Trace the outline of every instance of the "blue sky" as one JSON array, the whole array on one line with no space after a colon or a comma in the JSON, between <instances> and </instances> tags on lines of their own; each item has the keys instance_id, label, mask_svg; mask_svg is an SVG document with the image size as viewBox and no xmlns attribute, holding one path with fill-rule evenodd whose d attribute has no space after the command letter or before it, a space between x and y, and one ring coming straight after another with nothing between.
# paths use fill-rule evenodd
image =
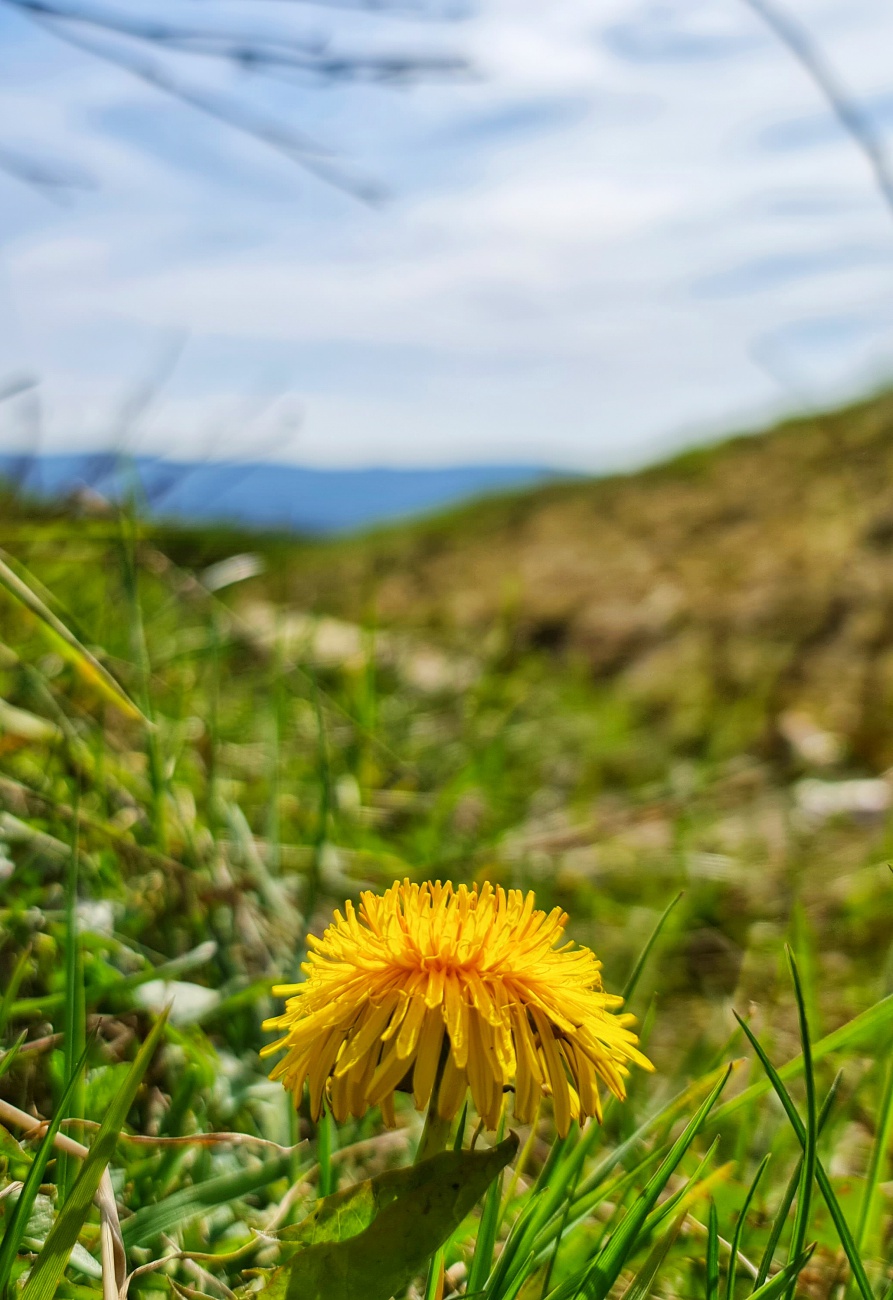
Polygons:
<instances>
[{"instance_id":1,"label":"blue sky","mask_svg":"<svg viewBox=\"0 0 893 1300\"><path fill-rule=\"evenodd\" d=\"M256 114L306 133L347 175L382 187L387 197L371 207L327 186L267 148L176 104L152 88L38 30L0 3L0 151L60 167L71 182L59 204L0 173L0 379L21 371L40 377L38 389L0 407L0 448L15 449L36 435L47 450L91 447L127 435L134 450L190 455L272 456L320 466L520 461L594 470L637 464L666 450L812 402L852 395L893 376L893 221L873 188L867 164L841 131L810 80L741 0L477 0L442 22L266 0L214 0L214 11L240 25L330 39L333 48L410 50L463 55L474 75L412 87L298 85L264 81L188 59L171 66L202 91L236 97ZM893 145L893 7L888 0L785 0L821 44L839 76ZM131 419L135 392L155 372L165 376L149 406ZM206 16L211 6L158 1L142 11Z\"/></svg>"}]
</instances>

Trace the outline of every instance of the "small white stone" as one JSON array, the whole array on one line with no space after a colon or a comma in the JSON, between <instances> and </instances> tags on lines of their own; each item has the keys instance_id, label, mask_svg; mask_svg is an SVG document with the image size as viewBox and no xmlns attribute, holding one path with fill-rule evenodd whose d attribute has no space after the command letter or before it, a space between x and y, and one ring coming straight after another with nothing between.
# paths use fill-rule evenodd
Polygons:
<instances>
[{"instance_id":1,"label":"small white stone","mask_svg":"<svg viewBox=\"0 0 893 1300\"><path fill-rule=\"evenodd\" d=\"M109 936L113 933L115 921L115 906L110 900L84 900L78 903L76 910L76 916L78 932Z\"/></svg>"},{"instance_id":2,"label":"small white stone","mask_svg":"<svg viewBox=\"0 0 893 1300\"><path fill-rule=\"evenodd\" d=\"M139 1005L148 1010L159 1013L169 1006L171 1023L180 1027L195 1023L218 1005L221 999L218 991L184 981L168 981L156 979L139 986L135 991L135 998Z\"/></svg>"}]
</instances>

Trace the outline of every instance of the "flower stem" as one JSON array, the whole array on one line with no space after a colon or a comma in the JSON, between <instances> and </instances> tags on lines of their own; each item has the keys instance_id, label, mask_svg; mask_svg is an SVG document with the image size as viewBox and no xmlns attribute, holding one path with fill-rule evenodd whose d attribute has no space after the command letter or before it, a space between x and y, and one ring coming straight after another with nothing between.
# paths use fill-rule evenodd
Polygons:
<instances>
[{"instance_id":1,"label":"flower stem","mask_svg":"<svg viewBox=\"0 0 893 1300\"><path fill-rule=\"evenodd\" d=\"M433 1086L421 1139L416 1154L414 1163L417 1164L426 1159L447 1149L449 1142L452 1121L441 1117L438 1111L439 1096L446 1060L445 1054L439 1063Z\"/></svg>"}]
</instances>

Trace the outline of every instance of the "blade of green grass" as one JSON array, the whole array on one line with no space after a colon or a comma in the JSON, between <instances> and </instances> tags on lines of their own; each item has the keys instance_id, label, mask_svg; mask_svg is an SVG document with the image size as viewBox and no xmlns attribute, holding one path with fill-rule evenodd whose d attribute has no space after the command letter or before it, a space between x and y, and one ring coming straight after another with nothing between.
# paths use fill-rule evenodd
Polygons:
<instances>
[{"instance_id":1,"label":"blade of green grass","mask_svg":"<svg viewBox=\"0 0 893 1300\"><path fill-rule=\"evenodd\" d=\"M796 959L790 947L785 948L795 992L803 1056L807 1111L803 1165L797 1200L797 1205L789 1255L789 1261L799 1258L804 1250L814 1184L817 1158L817 1110L810 1038L805 999ZM789 1300L792 1300L797 1278L793 1278L788 1291Z\"/></svg>"},{"instance_id":2,"label":"blade of green grass","mask_svg":"<svg viewBox=\"0 0 893 1300\"><path fill-rule=\"evenodd\" d=\"M205 964L213 958L217 948L214 940L204 940L193 949L158 966L147 965L143 970L115 979L114 983L84 987L85 1004L93 1009L99 1006L104 1011L113 1012L131 1010L134 1004L129 994L145 983L158 980L168 981ZM67 993L63 991L39 997L19 999L13 1004L12 1015L33 1018L65 1007ZM256 998L261 987L267 993L271 980L252 984L247 999ZM215 1009L217 1013L227 1010L222 1001Z\"/></svg>"},{"instance_id":3,"label":"blade of green grass","mask_svg":"<svg viewBox=\"0 0 893 1300\"><path fill-rule=\"evenodd\" d=\"M801 1156L790 1178L778 1209L769 1238L758 1271L753 1290L758 1290L767 1280L776 1249L789 1216L801 1175L803 1160ZM823 1103L818 1120L818 1135L821 1136L843 1079L843 1071L839 1071L831 1085Z\"/></svg>"},{"instance_id":4,"label":"blade of green grass","mask_svg":"<svg viewBox=\"0 0 893 1300\"><path fill-rule=\"evenodd\" d=\"M604 1204L612 1205L618 1218L623 1213L627 1194L642 1187L651 1175L652 1168L657 1168L670 1150L670 1143L666 1143L651 1150L630 1169L608 1181L587 1197L574 1203L565 1234L569 1235L587 1220L592 1221L592 1217L598 1207ZM557 1215L536 1239L535 1244L539 1257L548 1249L555 1236L555 1225L560 1221ZM605 1223L604 1237L613 1230L614 1222L610 1216ZM642 1245L648 1228L647 1219L643 1234ZM597 1251L593 1244L592 1255Z\"/></svg>"},{"instance_id":5,"label":"blade of green grass","mask_svg":"<svg viewBox=\"0 0 893 1300\"><path fill-rule=\"evenodd\" d=\"M119 1132L123 1126L140 1084L164 1032L167 1015L162 1015L156 1022L137 1055L123 1083L111 1103L65 1204L56 1218L23 1292L22 1300L52 1300L106 1168L114 1153Z\"/></svg>"},{"instance_id":6,"label":"blade of green grass","mask_svg":"<svg viewBox=\"0 0 893 1300\"><path fill-rule=\"evenodd\" d=\"M64 959L65 968L64 1049L64 1066L66 1083L71 1079L78 1060L84 1050L86 1038L86 1018L84 986L77 912L79 851L79 825L78 821L79 787L76 783L73 802L72 843L66 881L65 904ZM58 1162L58 1186L59 1206L63 1204L76 1175L76 1162L72 1155L62 1152ZM63 1118L83 1118L85 1099L84 1076L79 1074L75 1088L71 1092L67 1114Z\"/></svg>"},{"instance_id":7,"label":"blade of green grass","mask_svg":"<svg viewBox=\"0 0 893 1300\"><path fill-rule=\"evenodd\" d=\"M128 717L148 725L148 721L107 669L95 658L36 594L4 561L0 558L0 586L24 606L39 620L58 653L75 667L81 675L100 695Z\"/></svg>"},{"instance_id":8,"label":"blade of green grass","mask_svg":"<svg viewBox=\"0 0 893 1300\"><path fill-rule=\"evenodd\" d=\"M648 959L669 917L683 896L684 891L680 891L671 901L664 910L642 950L621 992L625 1005L631 999L640 979Z\"/></svg>"},{"instance_id":9,"label":"blade of green grass","mask_svg":"<svg viewBox=\"0 0 893 1300\"><path fill-rule=\"evenodd\" d=\"M302 907L308 922L314 910L321 885L323 856L329 834L333 805L332 772L326 723L320 692L314 674L313 681L313 699L317 728L317 763L319 787L319 796L317 822L312 863L306 878Z\"/></svg>"},{"instance_id":10,"label":"blade of green grass","mask_svg":"<svg viewBox=\"0 0 893 1300\"><path fill-rule=\"evenodd\" d=\"M18 1056L27 1037L28 1030L23 1030L14 1044L0 1056L0 1079L8 1071Z\"/></svg>"},{"instance_id":11,"label":"blade of green grass","mask_svg":"<svg viewBox=\"0 0 893 1300\"><path fill-rule=\"evenodd\" d=\"M707 1229L706 1269L706 1288L705 1292L706 1300L718 1300L720 1275L719 1270L719 1237L717 1215L715 1201L711 1197L709 1205Z\"/></svg>"},{"instance_id":12,"label":"blade of green grass","mask_svg":"<svg viewBox=\"0 0 893 1300\"><path fill-rule=\"evenodd\" d=\"M232 1202L269 1185L290 1172L290 1156L284 1155L261 1165L218 1176L181 1189L166 1196L162 1201L142 1207L122 1223L122 1235L128 1248L148 1246L161 1234L172 1230L207 1211Z\"/></svg>"},{"instance_id":13,"label":"blade of green grass","mask_svg":"<svg viewBox=\"0 0 893 1300\"><path fill-rule=\"evenodd\" d=\"M528 1279L532 1277L535 1272L536 1266L535 1256L531 1254L525 1262L524 1268L520 1270L517 1276L504 1293L503 1300L517 1300ZM481 1300L491 1300L490 1290L488 1289L483 1292Z\"/></svg>"},{"instance_id":14,"label":"blade of green grass","mask_svg":"<svg viewBox=\"0 0 893 1300\"><path fill-rule=\"evenodd\" d=\"M618 1177L605 1179L584 1196L573 1196L565 1235L570 1234L591 1218L596 1209L607 1200L620 1210L628 1191L641 1186L650 1176L651 1167L659 1165L672 1147L668 1140L653 1146ZM692 1178L688 1183L648 1215L636 1243L636 1251L644 1246L652 1234L689 1194ZM555 1226L565 1217L563 1212L558 1216L553 1216L536 1240L538 1256L543 1254L555 1234ZM716 1147L715 1142L693 1175L695 1183L709 1164Z\"/></svg>"},{"instance_id":15,"label":"blade of green grass","mask_svg":"<svg viewBox=\"0 0 893 1300\"><path fill-rule=\"evenodd\" d=\"M627 1156L653 1130L663 1125L670 1126L684 1110L708 1093L720 1079L728 1077L729 1066L723 1066L689 1084L658 1111L640 1125L638 1129L614 1149L581 1184L578 1190L578 1199L586 1195L601 1183L619 1163L625 1160Z\"/></svg>"},{"instance_id":16,"label":"blade of green grass","mask_svg":"<svg viewBox=\"0 0 893 1300\"><path fill-rule=\"evenodd\" d=\"M655 1242L644 1263L623 1293L621 1300L648 1300L652 1292L654 1282L661 1267L679 1235L688 1211L686 1210L679 1214L666 1232Z\"/></svg>"},{"instance_id":17,"label":"blade of green grass","mask_svg":"<svg viewBox=\"0 0 893 1300\"><path fill-rule=\"evenodd\" d=\"M648 1236L683 1205L689 1206L715 1182L729 1175L733 1167L731 1163L721 1166L710 1174L706 1173L715 1155L719 1142L717 1137L686 1183L651 1212L645 1222L642 1233L637 1243L637 1248L643 1245Z\"/></svg>"},{"instance_id":18,"label":"blade of green grass","mask_svg":"<svg viewBox=\"0 0 893 1300\"><path fill-rule=\"evenodd\" d=\"M747 1214L762 1177L771 1159L771 1153L767 1153L761 1162L747 1192L736 1224L731 1242L730 1258L726 1286L726 1300L734 1300L734 1290L737 1267L738 1253L746 1221Z\"/></svg>"},{"instance_id":19,"label":"blade of green grass","mask_svg":"<svg viewBox=\"0 0 893 1300\"><path fill-rule=\"evenodd\" d=\"M568 1221L576 1188L576 1177L569 1186L564 1209L559 1226L554 1238L554 1246L550 1254L541 1290L541 1300L547 1296L555 1263L557 1259L563 1237L567 1229Z\"/></svg>"},{"instance_id":20,"label":"blade of green grass","mask_svg":"<svg viewBox=\"0 0 893 1300\"><path fill-rule=\"evenodd\" d=\"M616 1178L606 1180L585 1198L573 1198L573 1184L564 1183L564 1168L558 1168L551 1186L529 1194L524 1209L513 1227L493 1274L489 1288L495 1300L512 1293L514 1284L506 1282L507 1276L516 1276L530 1252L538 1265L545 1265L554 1254L556 1239L569 1237L583 1222L592 1223L592 1215L597 1207L605 1201L611 1201L619 1212L629 1191L643 1182L650 1166L657 1165L669 1149L669 1145L650 1150L629 1169ZM603 1235L609 1228L609 1221L604 1224ZM560 1191L556 1210L556 1190Z\"/></svg>"},{"instance_id":21,"label":"blade of green grass","mask_svg":"<svg viewBox=\"0 0 893 1300\"><path fill-rule=\"evenodd\" d=\"M762 1285L759 1289L752 1292L750 1300L776 1300L800 1274L809 1262L815 1248L812 1244L796 1259L790 1262L777 1274Z\"/></svg>"},{"instance_id":22,"label":"blade of green grass","mask_svg":"<svg viewBox=\"0 0 893 1300\"><path fill-rule=\"evenodd\" d=\"M72 1072L55 1113L49 1124L31 1164L29 1171L0 1243L0 1296L5 1300L9 1293L9 1287L12 1271L22 1238L25 1233L46 1169L54 1148L54 1142L74 1089L86 1062L87 1054L86 1049Z\"/></svg>"},{"instance_id":23,"label":"blade of green grass","mask_svg":"<svg viewBox=\"0 0 893 1300\"><path fill-rule=\"evenodd\" d=\"M553 1143L534 1185L534 1192L554 1186L556 1173L560 1168L567 1154L573 1150L571 1134L563 1138L557 1138Z\"/></svg>"},{"instance_id":24,"label":"blade of green grass","mask_svg":"<svg viewBox=\"0 0 893 1300\"><path fill-rule=\"evenodd\" d=\"M482 1215L476 1238L475 1249L466 1289L472 1293L476 1290L482 1288L491 1270L499 1221L503 1181L503 1171L490 1185L485 1196ZM503 1108L497 1132L497 1144L503 1140L505 1128L505 1109Z\"/></svg>"},{"instance_id":25,"label":"blade of green grass","mask_svg":"<svg viewBox=\"0 0 893 1300\"><path fill-rule=\"evenodd\" d=\"M441 1300L442 1295L444 1268L444 1251L441 1246L435 1253L430 1263L424 1296L424 1300Z\"/></svg>"},{"instance_id":26,"label":"blade of green grass","mask_svg":"<svg viewBox=\"0 0 893 1300\"><path fill-rule=\"evenodd\" d=\"M583 1272L577 1272L558 1286L548 1295L547 1300L579 1300L581 1293L579 1289Z\"/></svg>"},{"instance_id":27,"label":"blade of green grass","mask_svg":"<svg viewBox=\"0 0 893 1300\"><path fill-rule=\"evenodd\" d=\"M779 1205L767 1243L759 1266L752 1293L757 1293L768 1278L777 1248L789 1219L790 1213L802 1175L803 1160L801 1156L791 1174Z\"/></svg>"},{"instance_id":28,"label":"blade of green grass","mask_svg":"<svg viewBox=\"0 0 893 1300\"><path fill-rule=\"evenodd\" d=\"M574 1147L569 1138L555 1141L532 1190L527 1194L522 1210L511 1229L489 1283L490 1300L501 1300L510 1285L510 1279L516 1276L536 1240L538 1256L559 1229L564 1216L564 1200L575 1175L599 1136L599 1128L592 1122ZM688 1085L649 1118L628 1138L611 1151L577 1189L573 1200L571 1230L581 1216L585 1217L603 1197L597 1193L616 1167L627 1159L651 1132L662 1127L669 1128L683 1111L703 1098L728 1069L724 1067ZM650 1162L656 1153L650 1152L643 1163Z\"/></svg>"},{"instance_id":29,"label":"blade of green grass","mask_svg":"<svg viewBox=\"0 0 893 1300\"><path fill-rule=\"evenodd\" d=\"M852 1234L821 1161L816 1159L815 1169L816 1177L856 1281L864 1300L874 1300L874 1296ZM805 1128L780 1075L773 1065L753 1032L742 1018L735 1014L760 1060L805 1153L807 1137Z\"/></svg>"},{"instance_id":30,"label":"blade of green grass","mask_svg":"<svg viewBox=\"0 0 893 1300\"><path fill-rule=\"evenodd\" d=\"M462 1151L463 1145L468 1113L468 1101L466 1100L462 1109L453 1143L453 1151Z\"/></svg>"},{"instance_id":31,"label":"blade of green grass","mask_svg":"<svg viewBox=\"0 0 893 1300\"><path fill-rule=\"evenodd\" d=\"M20 986L25 975L31 955L31 948L29 944L23 950L17 959L0 1003L0 1036L4 1033L8 1021Z\"/></svg>"},{"instance_id":32,"label":"blade of green grass","mask_svg":"<svg viewBox=\"0 0 893 1300\"><path fill-rule=\"evenodd\" d=\"M795 955L808 1018L813 1033L819 1032L821 1025L819 1001L816 993L817 967L814 938L806 911L802 903L798 901L793 909L792 920L792 941L791 946Z\"/></svg>"},{"instance_id":33,"label":"blade of green grass","mask_svg":"<svg viewBox=\"0 0 893 1300\"><path fill-rule=\"evenodd\" d=\"M852 1047L863 1040L874 1043L893 1019L893 993L842 1026L812 1044L812 1059L813 1065L835 1051ZM718 1108L711 1117L711 1124L724 1123L734 1114L771 1090L772 1085L767 1078L753 1084ZM785 1082L798 1076L803 1070L803 1057L801 1053L776 1071L779 1079Z\"/></svg>"},{"instance_id":34,"label":"blade of green grass","mask_svg":"<svg viewBox=\"0 0 893 1300\"><path fill-rule=\"evenodd\" d=\"M163 851L167 852L169 823L168 788L168 768L163 756L155 716L155 705L151 687L151 664L146 636L140 585L140 573L137 557L137 539L136 520L131 511L125 510L118 515L121 565L124 589L127 597L127 618L132 659L137 669L138 696L142 712L148 723L144 738L151 798L149 808L155 843Z\"/></svg>"},{"instance_id":35,"label":"blade of green grass","mask_svg":"<svg viewBox=\"0 0 893 1300\"><path fill-rule=\"evenodd\" d=\"M649 1181L585 1275L580 1293L588 1300L604 1300L620 1273L647 1217L670 1178L700 1130L731 1074L731 1065L714 1087L674 1144L659 1168Z\"/></svg>"},{"instance_id":36,"label":"blade of green grass","mask_svg":"<svg viewBox=\"0 0 893 1300\"><path fill-rule=\"evenodd\" d=\"M881 1103L876 1122L875 1138L865 1178L865 1187L861 1204L855 1238L857 1248L861 1255L874 1233L874 1227L881 1209L881 1199L878 1193L879 1186L883 1182L893 1133L893 1054L888 1062Z\"/></svg>"},{"instance_id":37,"label":"blade of green grass","mask_svg":"<svg viewBox=\"0 0 893 1300\"><path fill-rule=\"evenodd\" d=\"M511 1288L513 1281L525 1267L524 1261L530 1256L530 1247L535 1235L543 1221L542 1208L546 1201L548 1189L543 1188L538 1191L531 1189L525 1198L523 1208L511 1227L499 1258L488 1284L489 1300L502 1300Z\"/></svg>"},{"instance_id":38,"label":"blade of green grass","mask_svg":"<svg viewBox=\"0 0 893 1300\"><path fill-rule=\"evenodd\" d=\"M677 1217L664 1234L656 1241L643 1264L622 1294L620 1300L648 1300L652 1293L654 1281L668 1254L678 1237L688 1212L684 1210ZM580 1274L578 1273L560 1285L547 1296L546 1300L575 1300L579 1296Z\"/></svg>"}]
</instances>

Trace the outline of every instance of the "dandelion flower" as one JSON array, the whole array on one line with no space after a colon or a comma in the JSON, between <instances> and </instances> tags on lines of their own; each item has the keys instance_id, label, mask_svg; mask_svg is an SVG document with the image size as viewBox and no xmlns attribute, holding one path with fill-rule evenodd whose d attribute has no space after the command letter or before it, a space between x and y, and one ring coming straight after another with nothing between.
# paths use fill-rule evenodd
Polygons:
<instances>
[{"instance_id":1,"label":"dandelion flower","mask_svg":"<svg viewBox=\"0 0 893 1300\"><path fill-rule=\"evenodd\" d=\"M602 990L599 962L590 950L562 940L567 917L560 909L536 910L533 892L437 883L396 883L381 896L364 891L358 911L348 902L319 940L311 935L305 982L273 990L288 999L284 1013L264 1024L282 1035L263 1055L287 1049L272 1073L300 1104L306 1081L314 1120L321 1115L325 1097L338 1123L378 1105L387 1124L394 1125L394 1090L411 1090L418 1110L427 1106L439 1077L435 1105L444 1121L457 1115L469 1086L476 1109L489 1129L497 1127L505 1091L514 1083L514 1114L518 1123L532 1122L540 1095L551 1095L558 1132L566 1135L573 1118L601 1117L599 1082L621 1100L630 1062L650 1070L651 1064L637 1049L632 1016L615 1013L623 1000Z\"/></svg>"}]
</instances>

